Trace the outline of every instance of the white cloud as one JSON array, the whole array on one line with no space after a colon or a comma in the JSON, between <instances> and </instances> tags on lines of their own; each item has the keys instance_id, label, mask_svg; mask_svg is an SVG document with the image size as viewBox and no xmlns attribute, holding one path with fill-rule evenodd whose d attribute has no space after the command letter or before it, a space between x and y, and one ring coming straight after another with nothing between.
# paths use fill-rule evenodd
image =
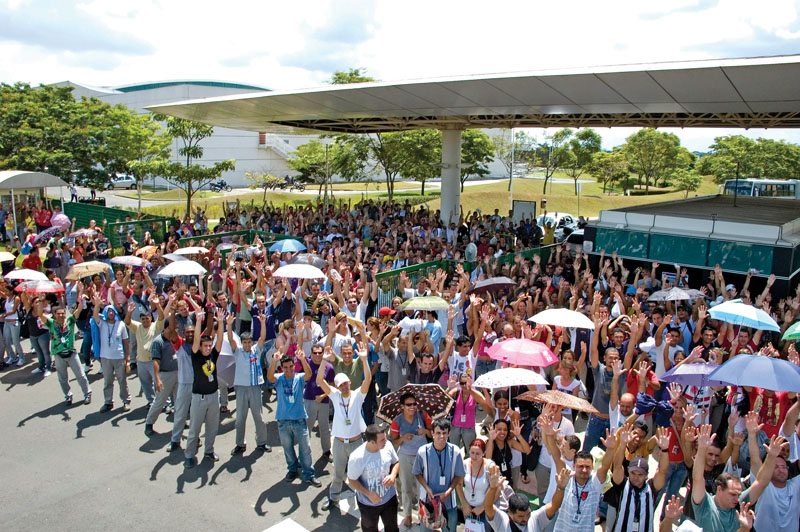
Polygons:
<instances>
[{"instance_id":1,"label":"white cloud","mask_svg":"<svg viewBox=\"0 0 800 532\"><path fill-rule=\"evenodd\" d=\"M653 4L634 0L549 2L464 0L460 2L421 0L305 0L289 2L185 0L83 0L79 3L38 0L0 0L0 18L14 17L25 24L19 27L0 26L0 81L46 83L67 79L100 86L165 79L218 79L250 83L278 89L303 88L322 84L334 70L362 67L377 79L390 80L556 68L779 54L800 52L800 26L797 0L777 0L755 3L748 0L678 0ZM718 134L707 130L677 130L678 134L691 149L703 149ZM624 139L623 130L604 131L604 139ZM768 134L791 139L795 132L777 130Z\"/></svg>"}]
</instances>

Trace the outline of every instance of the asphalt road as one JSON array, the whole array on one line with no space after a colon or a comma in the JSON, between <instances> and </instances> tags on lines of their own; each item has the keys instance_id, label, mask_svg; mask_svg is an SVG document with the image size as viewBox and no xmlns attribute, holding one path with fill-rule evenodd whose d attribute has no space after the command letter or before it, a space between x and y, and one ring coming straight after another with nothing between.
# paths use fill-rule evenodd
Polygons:
<instances>
[{"instance_id":1,"label":"asphalt road","mask_svg":"<svg viewBox=\"0 0 800 532\"><path fill-rule=\"evenodd\" d=\"M0 514L1 528L18 532L52 530L110 531L197 530L263 531L289 517L309 531L351 531L358 528L357 518L337 512L322 512L319 507L326 498L332 465L320 460L319 438L312 433L312 454L322 489L295 481L291 485L283 480L286 468L271 402L265 410L272 453L256 452L252 420L247 427L248 452L236 457L229 456L234 444L234 418L232 414L223 415L215 449L221 460L215 464L205 460L190 470L183 469L183 452L166 453L172 422L161 415L154 428L161 433L149 439L143 435L146 405L135 373L127 378L133 398L132 411L124 413L116 395L115 411L99 413L103 401L102 376L93 371L89 378L94 397L92 405L84 406L76 381L70 379L76 403L66 408L55 372L46 378L30 372L36 367L29 354L26 366L0 371L2 402L0 425L4 451L0 456L0 477L4 491ZM23 347L29 350L29 342L23 339ZM236 405L231 393L231 409Z\"/></svg>"}]
</instances>

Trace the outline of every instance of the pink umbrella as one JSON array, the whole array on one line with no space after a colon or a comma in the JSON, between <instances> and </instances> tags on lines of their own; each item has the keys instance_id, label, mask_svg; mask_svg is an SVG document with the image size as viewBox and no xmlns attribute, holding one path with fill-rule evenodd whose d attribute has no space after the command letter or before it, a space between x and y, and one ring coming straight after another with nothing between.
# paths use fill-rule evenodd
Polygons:
<instances>
[{"instance_id":1,"label":"pink umbrella","mask_svg":"<svg viewBox=\"0 0 800 532\"><path fill-rule=\"evenodd\" d=\"M546 367L558 362L558 358L544 343L528 339L512 339L495 343L488 351L490 358L513 365L527 367Z\"/></svg>"}]
</instances>

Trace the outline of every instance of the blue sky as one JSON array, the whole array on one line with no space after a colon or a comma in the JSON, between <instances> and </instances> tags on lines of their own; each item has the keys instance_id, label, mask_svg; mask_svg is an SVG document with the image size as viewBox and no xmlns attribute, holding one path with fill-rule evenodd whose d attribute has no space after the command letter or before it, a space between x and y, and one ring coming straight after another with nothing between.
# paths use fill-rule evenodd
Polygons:
<instances>
[{"instance_id":1,"label":"blue sky","mask_svg":"<svg viewBox=\"0 0 800 532\"><path fill-rule=\"evenodd\" d=\"M217 79L257 84L276 89L292 89L321 85L333 71L361 67L380 80L391 80L574 67L800 53L800 1L674 0L669 2L613 1L524 2L520 1L384 1L332 0L280 2L181 0L127 0L103 1L0 0L0 82L26 81L35 84L67 80L101 86L168 79ZM691 150L704 150L715 136L740 133L800 142L800 133L793 130L748 131L695 129L674 131ZM620 144L633 130L602 130L605 148Z\"/></svg>"}]
</instances>

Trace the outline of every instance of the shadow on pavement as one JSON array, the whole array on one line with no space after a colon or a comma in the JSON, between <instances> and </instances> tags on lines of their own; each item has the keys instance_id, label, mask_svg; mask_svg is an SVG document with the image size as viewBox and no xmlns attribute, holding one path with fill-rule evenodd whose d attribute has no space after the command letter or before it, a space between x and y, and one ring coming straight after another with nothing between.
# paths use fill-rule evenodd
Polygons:
<instances>
[{"instance_id":1,"label":"shadow on pavement","mask_svg":"<svg viewBox=\"0 0 800 532\"><path fill-rule=\"evenodd\" d=\"M44 419L53 416L62 415L62 421L66 422L71 421L70 410L83 406L83 402L79 400L68 406L64 403L60 403L38 412L32 414L18 422L18 427L22 427L29 421L37 418Z\"/></svg>"}]
</instances>

